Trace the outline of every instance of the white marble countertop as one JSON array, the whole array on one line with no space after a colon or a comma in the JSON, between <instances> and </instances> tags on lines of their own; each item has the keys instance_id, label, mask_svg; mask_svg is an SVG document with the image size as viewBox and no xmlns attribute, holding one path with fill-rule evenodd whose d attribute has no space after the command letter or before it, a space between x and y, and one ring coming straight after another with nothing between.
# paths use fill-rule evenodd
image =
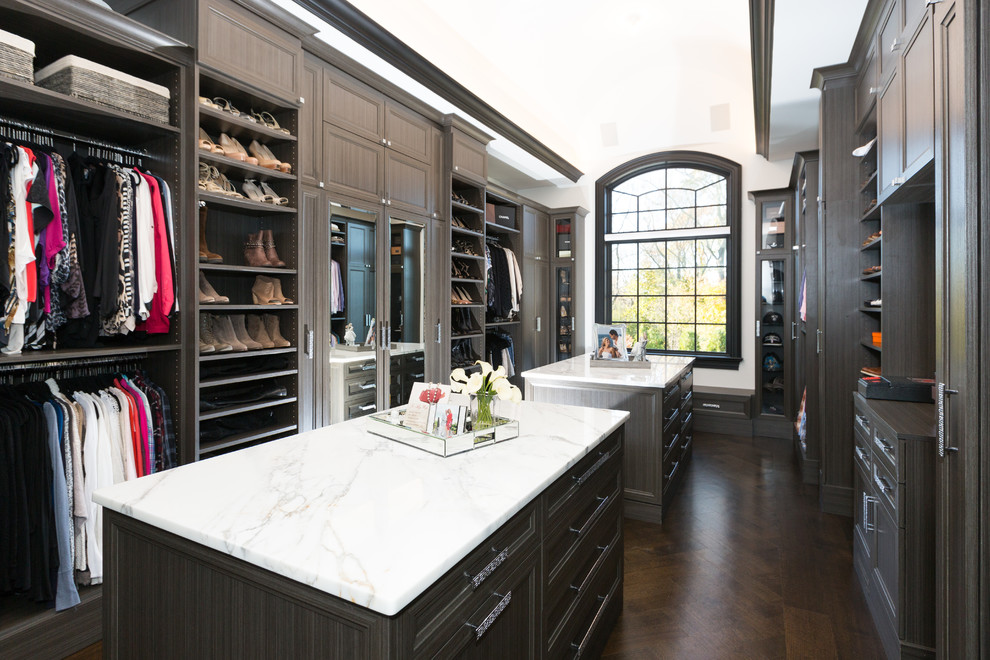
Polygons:
<instances>
[{"instance_id":1,"label":"white marble countertop","mask_svg":"<svg viewBox=\"0 0 990 660\"><path fill-rule=\"evenodd\" d=\"M663 388L670 384L686 368L693 364L694 358L666 356L647 356L652 366L648 368L590 366L590 354L586 354L526 371L521 374L524 379L531 380L562 382L580 382L592 384L617 385L630 387Z\"/></svg>"},{"instance_id":2,"label":"white marble countertop","mask_svg":"<svg viewBox=\"0 0 990 660\"><path fill-rule=\"evenodd\" d=\"M362 351L352 351L345 349L333 348L329 360L330 364L348 364L358 362L363 362L369 360L376 360L376 353L374 350ZM403 343L395 342L389 353L393 356L400 356L424 351L424 344L420 343Z\"/></svg>"},{"instance_id":3,"label":"white marble countertop","mask_svg":"<svg viewBox=\"0 0 990 660\"><path fill-rule=\"evenodd\" d=\"M627 412L523 402L517 408L521 434L514 440L444 458L366 432L373 420L362 418L266 443L96 491L93 500L115 511L389 616L399 612L627 419Z\"/></svg>"}]
</instances>

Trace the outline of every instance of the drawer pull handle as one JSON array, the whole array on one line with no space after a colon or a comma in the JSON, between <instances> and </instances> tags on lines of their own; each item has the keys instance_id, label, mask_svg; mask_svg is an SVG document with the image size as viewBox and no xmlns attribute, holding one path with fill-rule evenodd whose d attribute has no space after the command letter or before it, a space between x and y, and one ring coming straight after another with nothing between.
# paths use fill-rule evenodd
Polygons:
<instances>
[{"instance_id":1,"label":"drawer pull handle","mask_svg":"<svg viewBox=\"0 0 990 660\"><path fill-rule=\"evenodd\" d=\"M510 591L503 596L497 593L493 595L502 599L482 622L476 626L469 623L465 624L474 629L476 636L476 641L481 639L486 632L508 606L511 602L512 592Z\"/></svg>"},{"instance_id":2,"label":"drawer pull handle","mask_svg":"<svg viewBox=\"0 0 990 660\"><path fill-rule=\"evenodd\" d=\"M691 421L693 416L693 412L690 412L682 422L682 430L689 425Z\"/></svg>"},{"instance_id":3,"label":"drawer pull handle","mask_svg":"<svg viewBox=\"0 0 990 660\"><path fill-rule=\"evenodd\" d=\"M603 561L608 551L610 546L607 544L603 546L596 546L596 550L600 551L600 556L594 563L582 582L579 586L569 585L569 589L573 590L577 593L574 595L579 595L585 592L591 580L592 576L595 575L598 568Z\"/></svg>"},{"instance_id":4,"label":"drawer pull handle","mask_svg":"<svg viewBox=\"0 0 990 660\"><path fill-rule=\"evenodd\" d=\"M892 487L887 479L875 473L874 476L874 481L881 490L885 492L892 492Z\"/></svg>"},{"instance_id":5,"label":"drawer pull handle","mask_svg":"<svg viewBox=\"0 0 990 660\"><path fill-rule=\"evenodd\" d=\"M507 547L500 552L477 574L472 576L468 573L464 573L471 581L474 589L476 589L502 564L509 554ZM492 548L493 552L497 549Z\"/></svg>"},{"instance_id":6,"label":"drawer pull handle","mask_svg":"<svg viewBox=\"0 0 990 660\"><path fill-rule=\"evenodd\" d=\"M874 442L878 448L886 454L893 459L893 446L880 437L878 436L874 438Z\"/></svg>"},{"instance_id":7,"label":"drawer pull handle","mask_svg":"<svg viewBox=\"0 0 990 660\"><path fill-rule=\"evenodd\" d=\"M670 481L677 470L679 465L679 460L673 464L673 465L671 470L669 474L665 474L664 479Z\"/></svg>"},{"instance_id":8,"label":"drawer pull handle","mask_svg":"<svg viewBox=\"0 0 990 660\"><path fill-rule=\"evenodd\" d=\"M372 389L376 388L376 383L368 383L359 386L361 390L365 390Z\"/></svg>"},{"instance_id":9,"label":"drawer pull handle","mask_svg":"<svg viewBox=\"0 0 990 660\"><path fill-rule=\"evenodd\" d=\"M569 531L576 534L580 537L586 533L592 525L592 524L596 519L599 513L605 506L609 499L609 496L603 497L599 496L595 498L599 503L598 505L580 529L569 527Z\"/></svg>"},{"instance_id":10,"label":"drawer pull handle","mask_svg":"<svg viewBox=\"0 0 990 660\"><path fill-rule=\"evenodd\" d=\"M681 397L681 406L682 406L693 398L693 389L692 391L688 391L686 394Z\"/></svg>"},{"instance_id":11,"label":"drawer pull handle","mask_svg":"<svg viewBox=\"0 0 990 660\"><path fill-rule=\"evenodd\" d=\"M412 359L413 361L418 362L423 362L425 361L425 357L421 356L414 356Z\"/></svg>"},{"instance_id":12,"label":"drawer pull handle","mask_svg":"<svg viewBox=\"0 0 990 660\"><path fill-rule=\"evenodd\" d=\"M868 430L869 426L868 421L866 416L857 414L855 417L857 421L863 428Z\"/></svg>"},{"instance_id":13,"label":"drawer pull handle","mask_svg":"<svg viewBox=\"0 0 990 660\"><path fill-rule=\"evenodd\" d=\"M680 391L681 388L679 383L675 385L673 389L666 395L665 400L671 398Z\"/></svg>"},{"instance_id":14,"label":"drawer pull handle","mask_svg":"<svg viewBox=\"0 0 990 660\"><path fill-rule=\"evenodd\" d=\"M664 446L664 451L666 452L668 451L677 444L680 437L679 433L674 436L669 444Z\"/></svg>"},{"instance_id":15,"label":"drawer pull handle","mask_svg":"<svg viewBox=\"0 0 990 660\"><path fill-rule=\"evenodd\" d=\"M574 658L576 660L581 658L593 638L595 632L612 598L611 593L606 596L598 595L597 600L601 603L595 616L580 643L571 643L571 648L576 651Z\"/></svg>"},{"instance_id":16,"label":"drawer pull handle","mask_svg":"<svg viewBox=\"0 0 990 660\"><path fill-rule=\"evenodd\" d=\"M855 450L860 459L864 461L864 462L868 462L869 459L866 451L861 447L857 445Z\"/></svg>"},{"instance_id":17,"label":"drawer pull handle","mask_svg":"<svg viewBox=\"0 0 990 660\"><path fill-rule=\"evenodd\" d=\"M666 416L664 426L666 426L671 423L675 419L676 419L680 412L680 408L675 408L669 417Z\"/></svg>"},{"instance_id":18,"label":"drawer pull handle","mask_svg":"<svg viewBox=\"0 0 990 660\"><path fill-rule=\"evenodd\" d=\"M361 366L360 370L363 371L368 371L372 370L376 368L376 364L375 363L372 363Z\"/></svg>"},{"instance_id":19,"label":"drawer pull handle","mask_svg":"<svg viewBox=\"0 0 990 660\"><path fill-rule=\"evenodd\" d=\"M362 406L358 406L358 410L364 411L375 410L376 408L376 404L372 403L373 404L369 404Z\"/></svg>"},{"instance_id":20,"label":"drawer pull handle","mask_svg":"<svg viewBox=\"0 0 990 660\"><path fill-rule=\"evenodd\" d=\"M875 524L870 522L870 505L874 504L878 501L877 498L870 496L864 493L863 496L863 512L864 530L867 532L875 531Z\"/></svg>"},{"instance_id":21,"label":"drawer pull handle","mask_svg":"<svg viewBox=\"0 0 990 660\"><path fill-rule=\"evenodd\" d=\"M681 377L680 381L683 382L689 378L693 375L693 370L689 371Z\"/></svg>"},{"instance_id":22,"label":"drawer pull handle","mask_svg":"<svg viewBox=\"0 0 990 660\"><path fill-rule=\"evenodd\" d=\"M590 479L593 474L598 470L612 457L611 453L600 452L600 458L583 474L579 476L575 475L572 476L577 486L581 486Z\"/></svg>"}]
</instances>

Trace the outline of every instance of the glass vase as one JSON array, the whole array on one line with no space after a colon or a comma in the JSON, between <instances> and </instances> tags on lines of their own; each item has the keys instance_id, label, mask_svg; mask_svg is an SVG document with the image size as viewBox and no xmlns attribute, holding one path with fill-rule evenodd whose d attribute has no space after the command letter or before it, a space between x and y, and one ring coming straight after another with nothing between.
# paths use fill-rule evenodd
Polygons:
<instances>
[{"instance_id":1,"label":"glass vase","mask_svg":"<svg viewBox=\"0 0 990 660\"><path fill-rule=\"evenodd\" d=\"M473 429L476 430L494 427L495 420L493 406L496 395L493 391L488 393L479 393L474 396L475 406L473 411Z\"/></svg>"}]
</instances>

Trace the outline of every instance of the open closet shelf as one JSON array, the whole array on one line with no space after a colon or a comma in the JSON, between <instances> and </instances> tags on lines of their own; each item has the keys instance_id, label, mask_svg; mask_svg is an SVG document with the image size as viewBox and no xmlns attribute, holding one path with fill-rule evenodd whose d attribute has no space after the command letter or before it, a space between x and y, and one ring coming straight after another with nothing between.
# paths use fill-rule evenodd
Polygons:
<instances>
[{"instance_id":1,"label":"open closet shelf","mask_svg":"<svg viewBox=\"0 0 990 660\"><path fill-rule=\"evenodd\" d=\"M109 346L81 349L65 349L32 351L26 350L19 355L0 355L0 366L21 364L57 360L61 361L68 360L105 357L110 354L114 356L133 355L140 355L145 353L175 351L180 350L181 346L177 344L162 344L133 344L117 346Z\"/></svg>"},{"instance_id":2,"label":"open closet shelf","mask_svg":"<svg viewBox=\"0 0 990 660\"><path fill-rule=\"evenodd\" d=\"M863 275L861 278L862 281L867 282L878 282L882 279L882 274L878 272L879 273L875 273L867 275Z\"/></svg>"},{"instance_id":3,"label":"open closet shelf","mask_svg":"<svg viewBox=\"0 0 990 660\"><path fill-rule=\"evenodd\" d=\"M200 311L206 312L233 311L259 312L266 311L295 310L299 308L298 304L269 305L249 304L215 304L205 303L200 306Z\"/></svg>"},{"instance_id":4,"label":"open closet shelf","mask_svg":"<svg viewBox=\"0 0 990 660\"><path fill-rule=\"evenodd\" d=\"M876 220L880 219L881 215L881 208L879 204L875 203L865 211L861 218L861 221L869 221Z\"/></svg>"},{"instance_id":5,"label":"open closet shelf","mask_svg":"<svg viewBox=\"0 0 990 660\"><path fill-rule=\"evenodd\" d=\"M0 115L13 119L43 125L50 128L89 137L112 135L114 142L124 146L140 145L167 136L176 135L180 132L179 128L142 118L85 100L7 78L0 77Z\"/></svg>"},{"instance_id":6,"label":"open closet shelf","mask_svg":"<svg viewBox=\"0 0 990 660\"><path fill-rule=\"evenodd\" d=\"M294 376L298 374L298 370L294 369L259 372L238 376L223 378L206 379L200 382L200 389L232 385L250 382L261 379L288 376Z\"/></svg>"},{"instance_id":7,"label":"open closet shelf","mask_svg":"<svg viewBox=\"0 0 990 660\"><path fill-rule=\"evenodd\" d=\"M212 132L222 132L237 138L247 135L258 139L263 143L270 144L276 142L292 142L297 141L297 137L271 128L258 122L253 122L224 111L200 103L198 107L200 114L200 125L205 128L212 129ZM237 108L245 112L250 112L252 108Z\"/></svg>"},{"instance_id":8,"label":"open closet shelf","mask_svg":"<svg viewBox=\"0 0 990 660\"><path fill-rule=\"evenodd\" d=\"M486 221L486 230L488 233L499 234L511 234L513 235L522 233L518 229L506 227L497 223Z\"/></svg>"},{"instance_id":9,"label":"open closet shelf","mask_svg":"<svg viewBox=\"0 0 990 660\"><path fill-rule=\"evenodd\" d=\"M199 190L199 200L203 201L212 206L235 209L244 214L255 216L286 214L295 214L297 209L287 206L282 206L254 201L246 198L238 198Z\"/></svg>"},{"instance_id":10,"label":"open closet shelf","mask_svg":"<svg viewBox=\"0 0 990 660\"><path fill-rule=\"evenodd\" d=\"M222 172L236 179L251 178L266 181L272 180L295 181L297 177L295 175L253 165L220 155L212 154L200 149L199 154L200 160L214 165ZM239 173L246 173L251 176L243 177Z\"/></svg>"},{"instance_id":11,"label":"open closet shelf","mask_svg":"<svg viewBox=\"0 0 990 660\"><path fill-rule=\"evenodd\" d=\"M225 417L243 413L275 407L295 403L298 399L294 396L271 400L263 401L204 412L200 412L199 419L203 421Z\"/></svg>"},{"instance_id":12,"label":"open closet shelf","mask_svg":"<svg viewBox=\"0 0 990 660\"><path fill-rule=\"evenodd\" d=\"M247 352L229 352L200 355L199 358L200 362L222 361L226 360L242 358L248 355L255 356L267 356L283 354L289 354L297 352L296 347L285 347L287 348L265 349Z\"/></svg>"},{"instance_id":13,"label":"open closet shelf","mask_svg":"<svg viewBox=\"0 0 990 660\"><path fill-rule=\"evenodd\" d=\"M249 112L252 107L256 110L266 110L276 115L276 120L280 111L298 110L300 104L279 97L246 82L241 79L235 78L220 71L207 64L201 62L199 66L200 80L200 95L210 98L221 97L231 100L240 111ZM291 130L292 126L283 126Z\"/></svg>"},{"instance_id":14,"label":"open closet shelf","mask_svg":"<svg viewBox=\"0 0 990 660\"><path fill-rule=\"evenodd\" d=\"M481 232L469 229L458 227L451 224L451 229L453 232L472 236L477 237L482 237L485 235Z\"/></svg>"},{"instance_id":15,"label":"open closet shelf","mask_svg":"<svg viewBox=\"0 0 990 660\"><path fill-rule=\"evenodd\" d=\"M861 343L864 347L877 352L882 352L882 346L875 344L870 340L862 340Z\"/></svg>"},{"instance_id":16,"label":"open closet shelf","mask_svg":"<svg viewBox=\"0 0 990 660\"><path fill-rule=\"evenodd\" d=\"M486 321L485 326L487 327L512 326L519 325L521 321L517 320L510 320L508 321L504 321L490 322Z\"/></svg>"},{"instance_id":17,"label":"open closet shelf","mask_svg":"<svg viewBox=\"0 0 990 660\"><path fill-rule=\"evenodd\" d=\"M480 260L484 260L484 256L474 255L470 255L463 253L455 252L451 252L451 257Z\"/></svg>"},{"instance_id":18,"label":"open closet shelf","mask_svg":"<svg viewBox=\"0 0 990 660\"><path fill-rule=\"evenodd\" d=\"M231 436L219 441L211 442L205 442L200 445L200 452L201 456L205 457L209 454L221 451L251 442L271 437L276 435L289 433L297 431L298 426L294 425L282 425L274 427L269 427L255 431Z\"/></svg>"},{"instance_id":19,"label":"open closet shelf","mask_svg":"<svg viewBox=\"0 0 990 660\"><path fill-rule=\"evenodd\" d=\"M484 214L484 210L473 206L452 200L451 201L451 207L455 209L462 210L470 212L477 214L482 215Z\"/></svg>"},{"instance_id":20,"label":"open closet shelf","mask_svg":"<svg viewBox=\"0 0 990 660\"><path fill-rule=\"evenodd\" d=\"M297 269L290 268L257 267L236 265L214 264L201 263L198 268L203 271L211 271L231 273L256 274L277 275L294 275L298 273Z\"/></svg>"}]
</instances>

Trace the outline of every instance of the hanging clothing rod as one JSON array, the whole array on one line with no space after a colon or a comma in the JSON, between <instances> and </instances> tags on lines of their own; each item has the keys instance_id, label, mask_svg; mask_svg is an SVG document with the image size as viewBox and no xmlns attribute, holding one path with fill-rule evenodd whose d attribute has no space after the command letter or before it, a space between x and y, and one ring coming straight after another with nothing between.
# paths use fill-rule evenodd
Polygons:
<instances>
[{"instance_id":1,"label":"hanging clothing rod","mask_svg":"<svg viewBox=\"0 0 990 660\"><path fill-rule=\"evenodd\" d=\"M40 362L0 365L0 373L8 373L16 371L54 369L70 369L109 364L115 364L139 361L147 357L147 353L138 353L103 357L78 359L68 358L61 360L53 360Z\"/></svg>"},{"instance_id":2,"label":"hanging clothing rod","mask_svg":"<svg viewBox=\"0 0 990 660\"><path fill-rule=\"evenodd\" d=\"M37 125L0 117L0 126L5 126L30 132L40 135L50 136L73 142L77 142L118 153L131 155L140 158L149 157L149 152L144 149L134 149L123 147L94 139L63 132Z\"/></svg>"}]
</instances>

